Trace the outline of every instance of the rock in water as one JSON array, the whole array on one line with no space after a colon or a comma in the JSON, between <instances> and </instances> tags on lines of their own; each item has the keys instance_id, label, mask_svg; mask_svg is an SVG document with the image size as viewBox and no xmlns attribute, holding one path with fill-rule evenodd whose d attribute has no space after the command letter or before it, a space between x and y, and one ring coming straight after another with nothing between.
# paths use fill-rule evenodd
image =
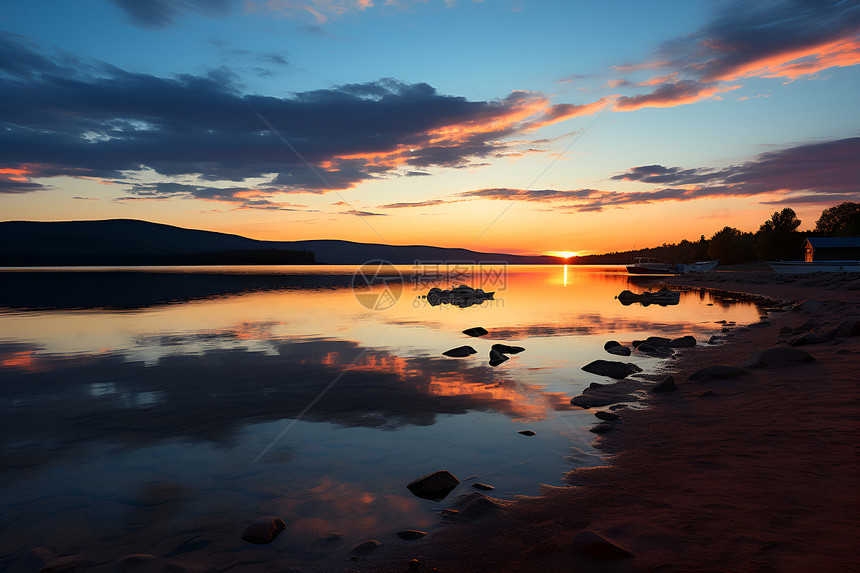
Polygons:
<instances>
[{"instance_id":1,"label":"rock in water","mask_svg":"<svg viewBox=\"0 0 860 573\"><path fill-rule=\"evenodd\" d=\"M461 331L465 334L472 337L479 337L488 334L488 331L482 327L474 327Z\"/></svg>"},{"instance_id":2,"label":"rock in water","mask_svg":"<svg viewBox=\"0 0 860 573\"><path fill-rule=\"evenodd\" d=\"M285 522L277 516L265 516L253 520L244 531L241 537L246 541L257 544L268 544L275 540L285 528Z\"/></svg>"},{"instance_id":3,"label":"rock in water","mask_svg":"<svg viewBox=\"0 0 860 573\"><path fill-rule=\"evenodd\" d=\"M620 419L619 415L610 412L602 411L598 411L593 415L599 419L606 421L612 421Z\"/></svg>"},{"instance_id":4,"label":"rock in water","mask_svg":"<svg viewBox=\"0 0 860 573\"><path fill-rule=\"evenodd\" d=\"M425 499L429 499L435 501L440 501L446 497L460 482L458 479L446 470L440 470L426 475L411 482L407 487L415 496Z\"/></svg>"},{"instance_id":5,"label":"rock in water","mask_svg":"<svg viewBox=\"0 0 860 573\"><path fill-rule=\"evenodd\" d=\"M677 387L672 376L668 376L664 381L658 384L651 389L651 393L659 393L673 391L677 390Z\"/></svg>"},{"instance_id":6,"label":"rock in water","mask_svg":"<svg viewBox=\"0 0 860 573\"><path fill-rule=\"evenodd\" d=\"M493 486L479 482L478 482L471 484L474 488L487 491L496 489Z\"/></svg>"},{"instance_id":7,"label":"rock in water","mask_svg":"<svg viewBox=\"0 0 860 573\"><path fill-rule=\"evenodd\" d=\"M371 552L383 544L376 540L365 540L356 545L351 551L351 553L361 555L365 555Z\"/></svg>"},{"instance_id":8,"label":"rock in water","mask_svg":"<svg viewBox=\"0 0 860 573\"><path fill-rule=\"evenodd\" d=\"M396 535L402 539L407 540L416 540L428 534L422 530L401 530L396 532Z\"/></svg>"},{"instance_id":9,"label":"rock in water","mask_svg":"<svg viewBox=\"0 0 860 573\"><path fill-rule=\"evenodd\" d=\"M621 379L633 373L641 372L641 368L631 363L624 363L616 361L596 360L582 367L584 371L595 374L607 376L617 379Z\"/></svg>"},{"instance_id":10,"label":"rock in water","mask_svg":"<svg viewBox=\"0 0 860 573\"><path fill-rule=\"evenodd\" d=\"M670 345L671 340L665 337L649 336L644 342L652 345L658 347L666 347Z\"/></svg>"},{"instance_id":11,"label":"rock in water","mask_svg":"<svg viewBox=\"0 0 860 573\"><path fill-rule=\"evenodd\" d=\"M503 344L493 344L491 349L502 354L517 354L525 350L523 347L515 346L511 346Z\"/></svg>"},{"instance_id":12,"label":"rock in water","mask_svg":"<svg viewBox=\"0 0 860 573\"><path fill-rule=\"evenodd\" d=\"M584 530L575 535L569 547L573 552L583 556L598 559L621 559L633 557L632 553L614 543L599 535L587 530Z\"/></svg>"},{"instance_id":13,"label":"rock in water","mask_svg":"<svg viewBox=\"0 0 860 573\"><path fill-rule=\"evenodd\" d=\"M711 379L709 378L725 379L738 377L750 373L746 370L738 367L722 365L716 365L701 369L695 372L688 377L688 380L693 381Z\"/></svg>"},{"instance_id":14,"label":"rock in water","mask_svg":"<svg viewBox=\"0 0 860 573\"><path fill-rule=\"evenodd\" d=\"M686 336L678 338L669 341L668 346L674 348L684 348L695 347L697 343L696 339L692 336Z\"/></svg>"},{"instance_id":15,"label":"rock in water","mask_svg":"<svg viewBox=\"0 0 860 573\"><path fill-rule=\"evenodd\" d=\"M492 348L489 353L489 364L494 367L510 359L505 355L499 352Z\"/></svg>"},{"instance_id":16,"label":"rock in water","mask_svg":"<svg viewBox=\"0 0 860 573\"><path fill-rule=\"evenodd\" d=\"M533 436L537 433L531 430L521 430L523 431L518 431L518 433L527 436Z\"/></svg>"},{"instance_id":17,"label":"rock in water","mask_svg":"<svg viewBox=\"0 0 860 573\"><path fill-rule=\"evenodd\" d=\"M443 352L443 356L454 357L464 357L478 353L472 346L465 345Z\"/></svg>"}]
</instances>

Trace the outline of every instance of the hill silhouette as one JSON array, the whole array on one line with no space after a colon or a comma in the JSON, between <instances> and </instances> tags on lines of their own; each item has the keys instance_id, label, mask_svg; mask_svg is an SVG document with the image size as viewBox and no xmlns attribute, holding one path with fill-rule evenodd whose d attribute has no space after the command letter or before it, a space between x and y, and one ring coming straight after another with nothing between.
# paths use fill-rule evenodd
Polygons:
<instances>
[{"instance_id":1,"label":"hill silhouette","mask_svg":"<svg viewBox=\"0 0 860 573\"><path fill-rule=\"evenodd\" d=\"M547 256L522 256L419 245L388 245L337 240L263 241L231 234L185 228L133 219L48 222L20 221L0 222L0 266L109 265L280 264L298 263L361 264L370 260L379 259L395 264L411 264L417 261L530 264L555 264L560 260Z\"/></svg>"}]
</instances>

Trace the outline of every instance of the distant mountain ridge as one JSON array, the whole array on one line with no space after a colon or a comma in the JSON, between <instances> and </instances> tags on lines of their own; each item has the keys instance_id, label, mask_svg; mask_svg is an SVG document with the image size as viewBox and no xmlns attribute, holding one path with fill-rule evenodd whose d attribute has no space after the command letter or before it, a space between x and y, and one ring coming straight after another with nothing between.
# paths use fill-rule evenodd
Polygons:
<instances>
[{"instance_id":1,"label":"distant mountain ridge","mask_svg":"<svg viewBox=\"0 0 860 573\"><path fill-rule=\"evenodd\" d=\"M534 264L558 264L560 259L547 256L526 256L497 253L482 253L465 249L437 247L422 245L389 245L335 240L263 241L232 234L185 228L133 219L110 219L106 220L49 222L19 221L0 222L0 266L123 264L145 264L149 260L154 264L170 264L163 261L177 261L173 264L218 264L217 256L228 257L220 263L229 264L229 257L242 257L244 262L254 264L285 263L361 264L376 258L394 264L404 264L439 262Z\"/></svg>"}]
</instances>

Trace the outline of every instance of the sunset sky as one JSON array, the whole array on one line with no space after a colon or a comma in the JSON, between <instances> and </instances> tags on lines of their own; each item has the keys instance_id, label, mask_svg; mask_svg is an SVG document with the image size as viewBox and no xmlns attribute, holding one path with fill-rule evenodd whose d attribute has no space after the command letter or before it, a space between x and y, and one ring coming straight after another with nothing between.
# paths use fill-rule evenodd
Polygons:
<instances>
[{"instance_id":1,"label":"sunset sky","mask_svg":"<svg viewBox=\"0 0 860 573\"><path fill-rule=\"evenodd\" d=\"M860 199L860 6L856 1L625 2L498 0L86 0L10 0L0 15L0 220L139 219L273 240L330 239L444 246L518 253L626 250L712 234L726 225L753 231L776 210L790 205L809 230L824 207Z\"/></svg>"}]
</instances>

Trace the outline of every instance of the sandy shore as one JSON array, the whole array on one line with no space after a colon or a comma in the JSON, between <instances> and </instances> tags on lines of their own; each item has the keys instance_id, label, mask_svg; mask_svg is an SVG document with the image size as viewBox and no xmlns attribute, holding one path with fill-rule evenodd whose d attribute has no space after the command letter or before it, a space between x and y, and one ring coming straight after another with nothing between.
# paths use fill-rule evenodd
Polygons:
<instances>
[{"instance_id":1,"label":"sandy shore","mask_svg":"<svg viewBox=\"0 0 860 573\"><path fill-rule=\"evenodd\" d=\"M803 303L788 312L772 312L766 321L751 327L740 325L727 333L723 344L686 350L680 359L671 361L678 390L649 395L647 410L620 409L613 430L598 437L598 447L612 454L610 466L575 470L567 478L572 487L545 488L542 496L501 503L486 497L460 507L460 517L418 542L392 547L355 565L361 570L407 570L410 559L417 571L747 571L800 572L859 571L860 565L860 438L860 337L833 330L860 317L860 277L847 275L781 277L755 268L671 278L675 286L749 293ZM797 362L785 356L733 378L688 381L690 374L710 365L742 366L763 349L784 348L817 323L812 332L825 340L793 348L807 351L816 361ZM574 538L584 530L599 534L632 553L633 557L614 559L585 557L573 548Z\"/></svg>"}]
</instances>

